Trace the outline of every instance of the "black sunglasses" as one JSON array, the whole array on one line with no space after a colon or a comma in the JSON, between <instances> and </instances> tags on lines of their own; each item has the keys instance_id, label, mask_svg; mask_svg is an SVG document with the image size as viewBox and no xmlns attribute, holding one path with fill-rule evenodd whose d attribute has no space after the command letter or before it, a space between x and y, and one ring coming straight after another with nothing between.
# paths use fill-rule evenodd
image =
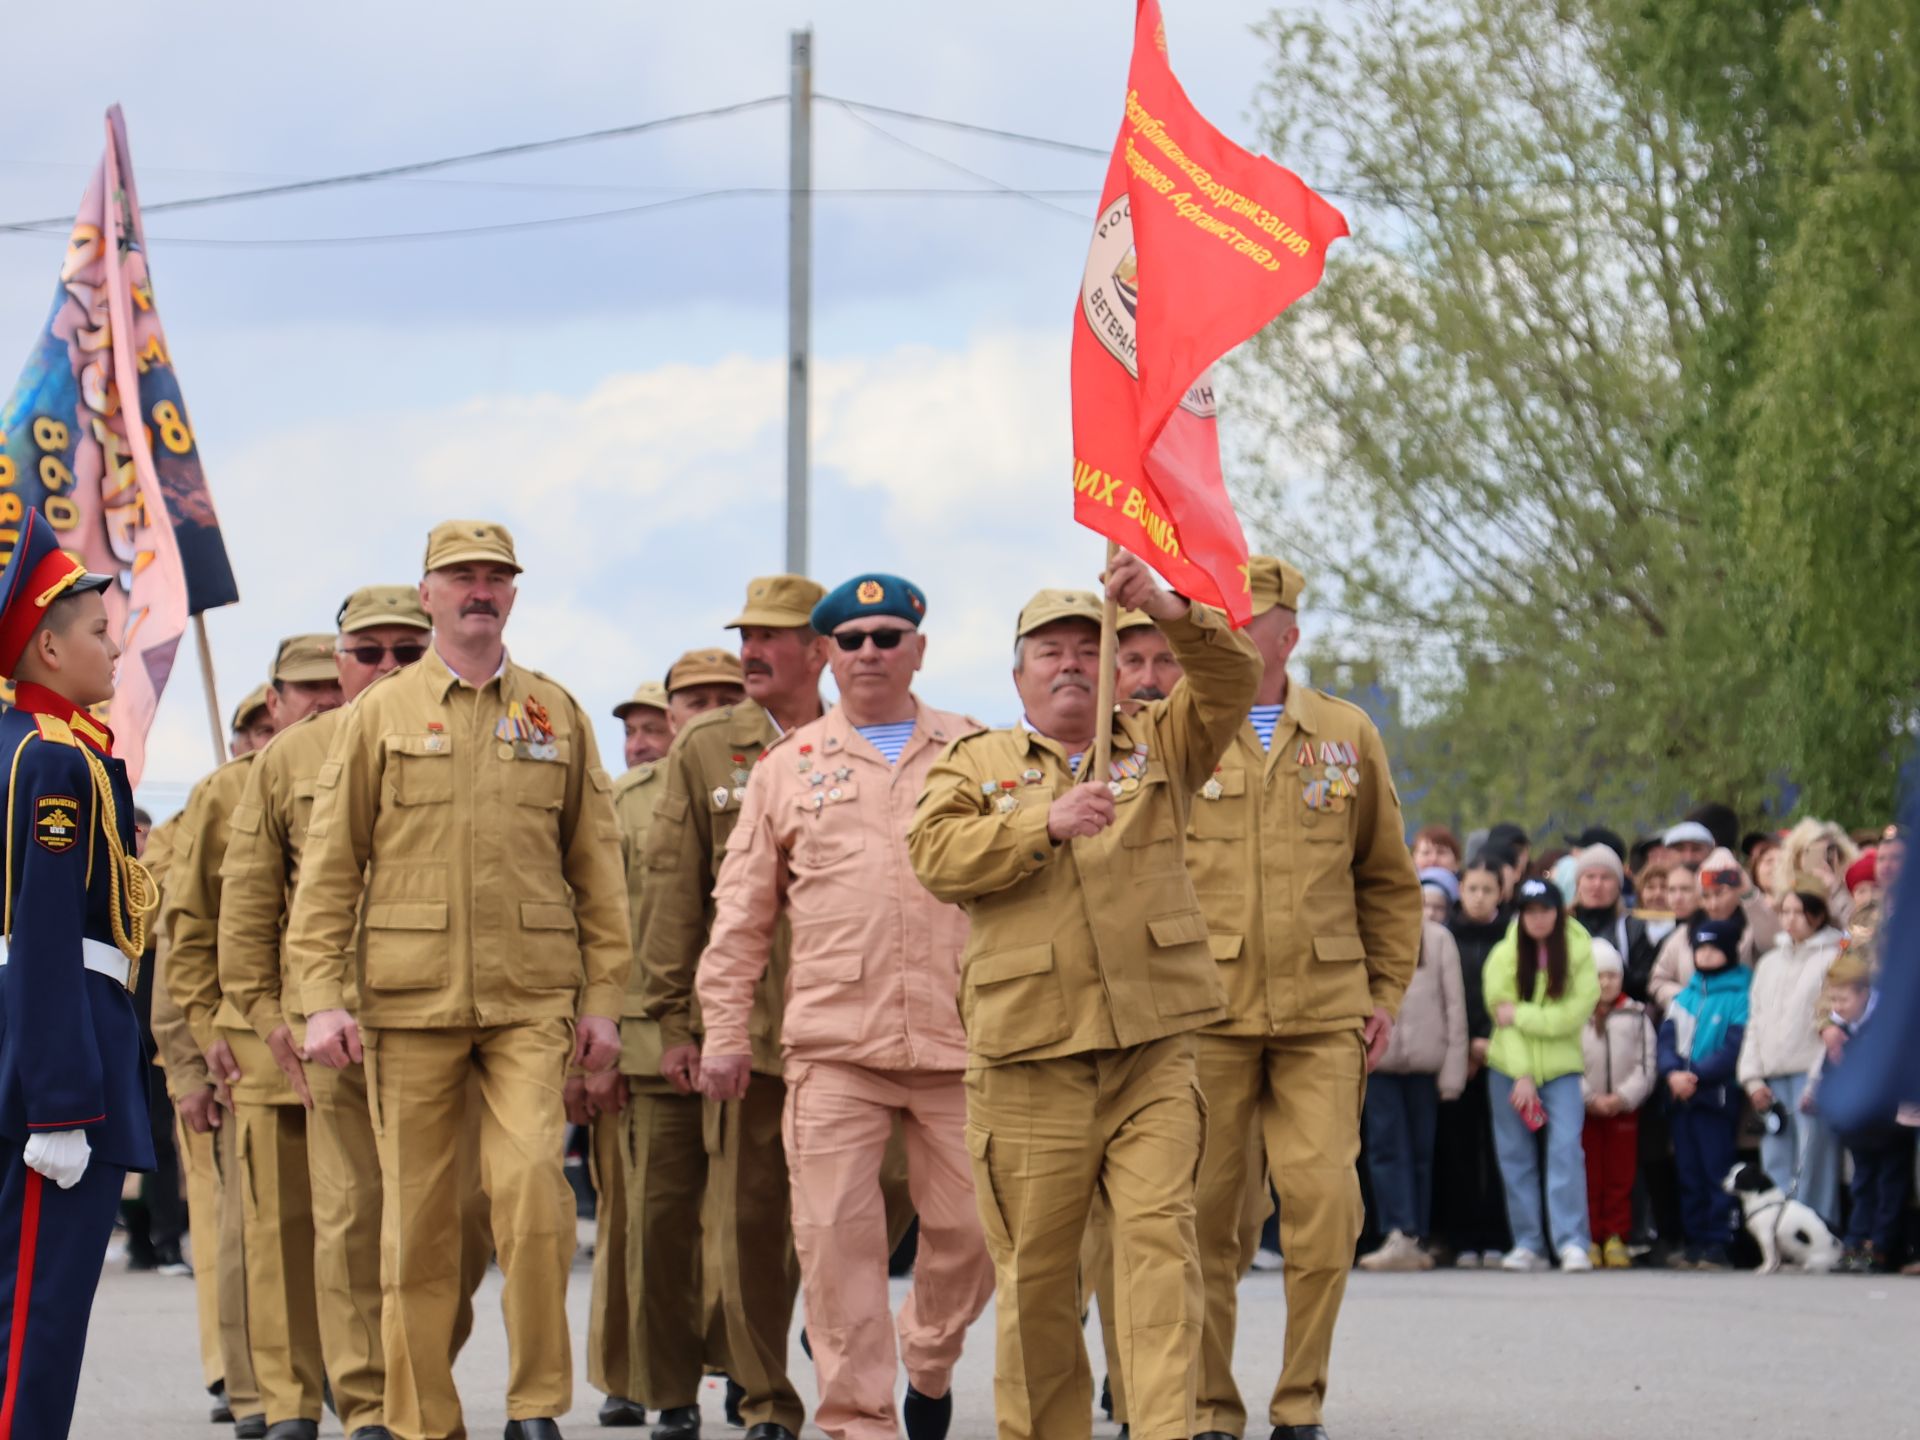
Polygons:
<instances>
[{"instance_id":1,"label":"black sunglasses","mask_svg":"<svg viewBox=\"0 0 1920 1440\"><path fill-rule=\"evenodd\" d=\"M869 638L879 650L889 650L897 648L911 631L893 628L836 632L833 637L840 650L850 653L858 651Z\"/></svg>"},{"instance_id":2,"label":"black sunglasses","mask_svg":"<svg viewBox=\"0 0 1920 1440\"><path fill-rule=\"evenodd\" d=\"M341 653L349 656L362 665L369 667L377 666L387 654L391 653L398 665L405 666L420 660L426 652L426 645L416 642L400 642L390 646L372 642L363 642L350 647L343 647Z\"/></svg>"}]
</instances>

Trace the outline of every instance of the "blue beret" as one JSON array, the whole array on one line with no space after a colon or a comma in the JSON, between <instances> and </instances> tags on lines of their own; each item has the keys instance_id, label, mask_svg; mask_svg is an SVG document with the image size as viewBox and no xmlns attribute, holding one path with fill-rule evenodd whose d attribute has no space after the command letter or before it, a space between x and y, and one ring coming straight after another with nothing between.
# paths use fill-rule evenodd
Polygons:
<instances>
[{"instance_id":1,"label":"blue beret","mask_svg":"<svg viewBox=\"0 0 1920 1440\"><path fill-rule=\"evenodd\" d=\"M825 635L850 620L881 616L901 619L917 627L924 616L926 608L924 593L909 581L890 574L870 573L854 577L827 593L813 608L809 622L815 632Z\"/></svg>"}]
</instances>

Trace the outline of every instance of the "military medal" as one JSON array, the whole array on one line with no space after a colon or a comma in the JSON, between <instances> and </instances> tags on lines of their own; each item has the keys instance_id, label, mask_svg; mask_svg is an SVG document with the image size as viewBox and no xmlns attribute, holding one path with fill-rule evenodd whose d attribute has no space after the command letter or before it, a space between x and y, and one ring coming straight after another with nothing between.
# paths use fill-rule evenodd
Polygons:
<instances>
[{"instance_id":1,"label":"military medal","mask_svg":"<svg viewBox=\"0 0 1920 1440\"><path fill-rule=\"evenodd\" d=\"M1023 772L1022 780L1029 786L1040 784L1044 777L1042 770L1030 768Z\"/></svg>"},{"instance_id":2,"label":"military medal","mask_svg":"<svg viewBox=\"0 0 1920 1440\"><path fill-rule=\"evenodd\" d=\"M842 800L844 796L844 792L838 786L828 791L828 799L835 802Z\"/></svg>"},{"instance_id":3,"label":"military medal","mask_svg":"<svg viewBox=\"0 0 1920 1440\"><path fill-rule=\"evenodd\" d=\"M733 763L733 768L730 777L736 790L745 786L749 778L750 773L746 767L746 757L742 754L733 754L731 758Z\"/></svg>"},{"instance_id":4,"label":"military medal","mask_svg":"<svg viewBox=\"0 0 1920 1440\"><path fill-rule=\"evenodd\" d=\"M1300 748L1295 757L1295 764L1303 768L1310 767L1314 762L1311 746L1309 742L1303 739Z\"/></svg>"},{"instance_id":5,"label":"military medal","mask_svg":"<svg viewBox=\"0 0 1920 1440\"><path fill-rule=\"evenodd\" d=\"M833 773L833 778L843 783L850 780L853 772L850 767L843 767L836 769Z\"/></svg>"},{"instance_id":6,"label":"military medal","mask_svg":"<svg viewBox=\"0 0 1920 1440\"><path fill-rule=\"evenodd\" d=\"M1215 774L1206 781L1200 792L1203 798L1209 801L1218 801L1222 796L1224 792L1222 784L1219 778L1220 770L1217 766Z\"/></svg>"},{"instance_id":7,"label":"military medal","mask_svg":"<svg viewBox=\"0 0 1920 1440\"><path fill-rule=\"evenodd\" d=\"M1346 771L1346 778L1349 785L1357 787L1360 782L1360 771L1357 765L1350 765Z\"/></svg>"},{"instance_id":8,"label":"military medal","mask_svg":"<svg viewBox=\"0 0 1920 1440\"><path fill-rule=\"evenodd\" d=\"M827 778L824 772L815 771L810 774L809 781L810 785L815 788L823 787Z\"/></svg>"},{"instance_id":9,"label":"military medal","mask_svg":"<svg viewBox=\"0 0 1920 1440\"><path fill-rule=\"evenodd\" d=\"M800 775L805 776L811 772L813 765L811 757L813 747L809 744L804 744L799 747L799 757L796 763L796 770Z\"/></svg>"},{"instance_id":10,"label":"military medal","mask_svg":"<svg viewBox=\"0 0 1920 1440\"><path fill-rule=\"evenodd\" d=\"M424 745L425 750L431 753L438 753L446 751L448 744L447 738L444 732L444 725L438 722L429 722L427 727L429 732Z\"/></svg>"},{"instance_id":11,"label":"military medal","mask_svg":"<svg viewBox=\"0 0 1920 1440\"><path fill-rule=\"evenodd\" d=\"M726 809L730 796L730 791L725 787L716 787L712 793L713 804L716 809Z\"/></svg>"}]
</instances>

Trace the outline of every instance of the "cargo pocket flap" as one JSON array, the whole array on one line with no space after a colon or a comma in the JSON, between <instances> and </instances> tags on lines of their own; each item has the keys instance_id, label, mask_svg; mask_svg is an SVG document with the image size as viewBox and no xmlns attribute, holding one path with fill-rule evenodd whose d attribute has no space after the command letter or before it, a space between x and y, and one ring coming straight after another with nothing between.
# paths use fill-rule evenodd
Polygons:
<instances>
[{"instance_id":1,"label":"cargo pocket flap","mask_svg":"<svg viewBox=\"0 0 1920 1440\"><path fill-rule=\"evenodd\" d=\"M571 906L563 903L526 901L521 903L520 914L522 928L533 930L572 930L574 926L574 913Z\"/></svg>"},{"instance_id":2,"label":"cargo pocket flap","mask_svg":"<svg viewBox=\"0 0 1920 1440\"><path fill-rule=\"evenodd\" d=\"M1366 957L1365 945L1358 936L1317 936L1314 941L1315 959L1325 962L1342 962L1363 961Z\"/></svg>"},{"instance_id":3,"label":"cargo pocket flap","mask_svg":"<svg viewBox=\"0 0 1920 1440\"><path fill-rule=\"evenodd\" d=\"M1212 957L1217 961L1229 961L1239 958L1243 950L1244 940L1241 935L1213 932L1208 936Z\"/></svg>"},{"instance_id":4,"label":"cargo pocket flap","mask_svg":"<svg viewBox=\"0 0 1920 1440\"><path fill-rule=\"evenodd\" d=\"M975 958L968 967L968 979L975 985L991 984L1020 977L1048 972L1053 968L1052 945L1048 943L1009 949Z\"/></svg>"},{"instance_id":5,"label":"cargo pocket flap","mask_svg":"<svg viewBox=\"0 0 1920 1440\"><path fill-rule=\"evenodd\" d=\"M1163 948L1167 948L1194 943L1205 943L1210 939L1204 916L1197 912L1148 919L1148 928L1155 944Z\"/></svg>"},{"instance_id":6,"label":"cargo pocket flap","mask_svg":"<svg viewBox=\"0 0 1920 1440\"><path fill-rule=\"evenodd\" d=\"M371 903L367 908L366 923L369 928L378 929L444 931L448 923L448 905L443 902L404 901Z\"/></svg>"},{"instance_id":7,"label":"cargo pocket flap","mask_svg":"<svg viewBox=\"0 0 1920 1440\"><path fill-rule=\"evenodd\" d=\"M792 983L796 989L855 982L861 978L863 967L863 955L858 951L844 954L814 957L792 964L790 972Z\"/></svg>"}]
</instances>

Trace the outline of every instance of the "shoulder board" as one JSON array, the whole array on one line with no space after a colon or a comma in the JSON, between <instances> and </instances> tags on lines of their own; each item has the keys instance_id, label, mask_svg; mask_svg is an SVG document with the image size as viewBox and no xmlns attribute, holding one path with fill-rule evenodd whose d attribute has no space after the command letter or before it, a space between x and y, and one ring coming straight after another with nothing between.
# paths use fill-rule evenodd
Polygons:
<instances>
[{"instance_id":1,"label":"shoulder board","mask_svg":"<svg viewBox=\"0 0 1920 1440\"><path fill-rule=\"evenodd\" d=\"M1364 709L1352 702L1339 698L1317 689L1313 689L1312 693L1321 704L1330 710L1340 712L1346 717L1370 729L1374 728L1371 718Z\"/></svg>"},{"instance_id":2,"label":"shoulder board","mask_svg":"<svg viewBox=\"0 0 1920 1440\"><path fill-rule=\"evenodd\" d=\"M76 748L80 743L73 734L71 728L67 722L51 715L35 714L35 719L38 735L44 741Z\"/></svg>"}]
</instances>

